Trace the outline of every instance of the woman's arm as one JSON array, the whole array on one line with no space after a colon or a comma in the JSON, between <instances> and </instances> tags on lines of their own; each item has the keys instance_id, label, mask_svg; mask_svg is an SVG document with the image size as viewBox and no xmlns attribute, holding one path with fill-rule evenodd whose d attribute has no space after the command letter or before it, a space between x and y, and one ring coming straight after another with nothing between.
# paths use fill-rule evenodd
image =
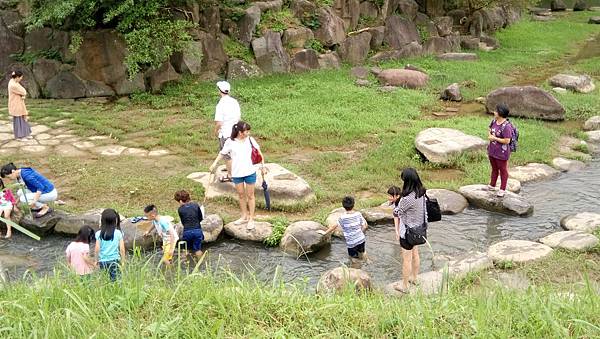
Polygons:
<instances>
[{"instance_id":1,"label":"woman's arm","mask_svg":"<svg viewBox=\"0 0 600 339\"><path fill-rule=\"evenodd\" d=\"M89 252L88 254L84 254L83 257L84 260L88 266L92 266L92 267L96 265L96 261L92 258L89 256Z\"/></svg>"},{"instance_id":2,"label":"woman's arm","mask_svg":"<svg viewBox=\"0 0 600 339\"><path fill-rule=\"evenodd\" d=\"M119 243L119 249L121 257L121 264L124 264L126 260L126 253L125 248L124 241L122 238Z\"/></svg>"},{"instance_id":3,"label":"woman's arm","mask_svg":"<svg viewBox=\"0 0 600 339\"><path fill-rule=\"evenodd\" d=\"M400 218L398 217L394 217L395 232L396 234L396 240L399 241L400 237L400 231L399 227L400 223Z\"/></svg>"},{"instance_id":4,"label":"woman's arm","mask_svg":"<svg viewBox=\"0 0 600 339\"><path fill-rule=\"evenodd\" d=\"M10 89L13 94L18 95L24 97L28 94L27 93L24 87L21 85L17 83L15 83Z\"/></svg>"},{"instance_id":5,"label":"woman's arm","mask_svg":"<svg viewBox=\"0 0 600 339\"><path fill-rule=\"evenodd\" d=\"M223 156L220 152L212 164L209 168L209 170L212 174L214 172L219 161L222 159Z\"/></svg>"}]
</instances>

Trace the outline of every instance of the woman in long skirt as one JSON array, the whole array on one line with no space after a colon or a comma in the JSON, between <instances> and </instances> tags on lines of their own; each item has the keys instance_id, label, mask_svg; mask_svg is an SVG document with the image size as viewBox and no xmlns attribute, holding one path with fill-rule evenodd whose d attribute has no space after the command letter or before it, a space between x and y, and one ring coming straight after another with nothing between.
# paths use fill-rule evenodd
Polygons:
<instances>
[{"instance_id":1,"label":"woman in long skirt","mask_svg":"<svg viewBox=\"0 0 600 339\"><path fill-rule=\"evenodd\" d=\"M24 100L27 94L26 90L20 83L23 78L23 73L18 70L12 72L11 79L8 84L8 109L9 113L13 118L13 130L15 139L19 140L30 139L31 138L31 129L28 120L28 112L26 108Z\"/></svg>"}]
</instances>

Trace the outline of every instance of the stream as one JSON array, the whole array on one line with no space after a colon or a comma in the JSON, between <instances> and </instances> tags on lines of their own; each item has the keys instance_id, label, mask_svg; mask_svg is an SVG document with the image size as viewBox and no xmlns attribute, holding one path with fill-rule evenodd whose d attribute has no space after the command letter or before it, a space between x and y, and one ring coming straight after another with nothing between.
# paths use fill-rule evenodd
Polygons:
<instances>
[{"instance_id":1,"label":"stream","mask_svg":"<svg viewBox=\"0 0 600 339\"><path fill-rule=\"evenodd\" d=\"M595 158L583 171L564 173L552 180L524 185L521 193L535 205L534 215L526 218L504 215L470 207L458 215L444 216L442 221L429 224L429 238L436 256L457 256L471 250L485 251L490 244L503 240L512 239L536 240L551 233L561 230L559 221L562 216L583 211L600 213L600 158ZM262 244L240 241L226 237L207 246L211 268L226 267L239 274L252 272L261 280L270 280L278 272L286 282L307 280L310 285L315 285L322 273L343 264L350 265L343 239L333 238L331 246L318 252L299 259L282 253L278 248L265 248ZM15 231L12 241L0 240L0 259L7 269L11 280L20 279L28 270L40 274L52 274L53 268L64 261L64 251L71 239L57 235L50 235L37 242ZM361 268L370 274L376 284L380 285L399 280L401 272L400 247L395 242L393 225L371 226L367 233L367 252L371 262L363 264ZM421 246L421 271L432 270L432 253L426 246Z\"/></svg>"}]
</instances>

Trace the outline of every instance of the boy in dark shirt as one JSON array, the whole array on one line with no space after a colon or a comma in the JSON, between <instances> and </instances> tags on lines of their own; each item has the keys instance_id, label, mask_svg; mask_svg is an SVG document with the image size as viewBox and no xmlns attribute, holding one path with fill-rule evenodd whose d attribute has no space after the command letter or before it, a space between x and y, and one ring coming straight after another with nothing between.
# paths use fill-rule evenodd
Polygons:
<instances>
[{"instance_id":1,"label":"boy in dark shirt","mask_svg":"<svg viewBox=\"0 0 600 339\"><path fill-rule=\"evenodd\" d=\"M198 258L202 256L202 242L204 237L201 226L201 223L203 219L203 208L197 203L191 201L190 194L184 190L176 192L174 198L180 205L178 212L183 228L183 232L181 240L186 242L188 251L190 251Z\"/></svg>"}]
</instances>

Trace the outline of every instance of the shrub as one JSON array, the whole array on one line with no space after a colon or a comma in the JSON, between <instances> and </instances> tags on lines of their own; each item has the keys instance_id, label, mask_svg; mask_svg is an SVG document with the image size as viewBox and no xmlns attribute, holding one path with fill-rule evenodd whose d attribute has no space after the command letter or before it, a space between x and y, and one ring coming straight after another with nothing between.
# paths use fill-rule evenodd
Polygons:
<instances>
[{"instance_id":1,"label":"shrub","mask_svg":"<svg viewBox=\"0 0 600 339\"><path fill-rule=\"evenodd\" d=\"M248 47L244 45L239 41L230 37L226 37L223 42L223 46L226 53L229 57L237 59L243 60L248 63L252 63L254 58L252 50Z\"/></svg>"},{"instance_id":2,"label":"shrub","mask_svg":"<svg viewBox=\"0 0 600 339\"><path fill-rule=\"evenodd\" d=\"M299 24L298 19L293 16L292 12L288 9L285 9L281 11L267 11L261 16L261 20L258 29L259 31L263 32L268 29L277 32L282 33L288 28L293 27L297 27Z\"/></svg>"},{"instance_id":3,"label":"shrub","mask_svg":"<svg viewBox=\"0 0 600 339\"><path fill-rule=\"evenodd\" d=\"M319 40L312 38L314 39L308 39L305 44L305 48L310 49L312 49L319 53L324 53L326 50L322 44Z\"/></svg>"},{"instance_id":4,"label":"shrub","mask_svg":"<svg viewBox=\"0 0 600 339\"><path fill-rule=\"evenodd\" d=\"M276 217L271 220L273 227L273 232L269 237L264 240L265 245L270 247L274 247L278 246L285 232L285 231L289 224L289 221L284 217Z\"/></svg>"}]
</instances>

